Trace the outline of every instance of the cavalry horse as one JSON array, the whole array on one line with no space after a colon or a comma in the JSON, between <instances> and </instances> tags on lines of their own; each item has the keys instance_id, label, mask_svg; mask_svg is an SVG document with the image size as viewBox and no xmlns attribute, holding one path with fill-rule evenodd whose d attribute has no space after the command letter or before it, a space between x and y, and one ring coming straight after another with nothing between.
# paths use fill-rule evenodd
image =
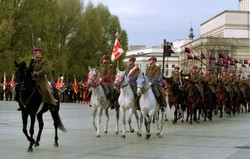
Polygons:
<instances>
[{"instance_id":1,"label":"cavalry horse","mask_svg":"<svg viewBox=\"0 0 250 159\"><path fill-rule=\"evenodd\" d=\"M146 135L145 139L149 139L151 135L150 130L150 125L153 118L154 116L157 127L157 136L160 138L162 138L162 131L164 123L164 113L165 112L161 111L161 123L159 127L159 114L160 106L156 99L152 89L150 85L149 86L149 81L148 77L142 74L143 75L140 74L137 79L137 93L139 97L140 95L140 102L139 100L140 108L141 112L144 119L144 122L146 130Z\"/></svg>"},{"instance_id":2,"label":"cavalry horse","mask_svg":"<svg viewBox=\"0 0 250 159\"><path fill-rule=\"evenodd\" d=\"M90 103L93 111L92 114L92 121L94 128L96 131L96 137L99 138L100 138L100 127L103 110L105 111L106 119L105 127L104 128L104 132L107 133L109 117L108 109L109 109L111 105L111 101L107 99L103 88L101 84L101 80L97 70L98 69L89 67L89 71L88 75L87 84L91 89L92 94L91 96ZM118 126L119 116L119 108L115 107L116 113L116 134L118 134L119 124ZM97 127L96 124L96 116L97 112L100 114L98 114Z\"/></svg>"},{"instance_id":3,"label":"cavalry horse","mask_svg":"<svg viewBox=\"0 0 250 159\"><path fill-rule=\"evenodd\" d=\"M216 95L218 103L218 105L220 112L220 118L224 117L223 116L223 107L225 104L225 108L224 109L227 114L231 115L232 107L232 102L231 102L229 94L226 89L219 80L216 85Z\"/></svg>"},{"instance_id":4,"label":"cavalry horse","mask_svg":"<svg viewBox=\"0 0 250 159\"><path fill-rule=\"evenodd\" d=\"M184 112L186 105L185 98L185 92L180 89L178 84L173 81L173 78L171 78L163 77L163 80L167 81L168 86L167 89L170 110L173 105L175 107L174 118L173 124L177 123L178 117L178 113L181 110L182 122L184 122Z\"/></svg>"},{"instance_id":5,"label":"cavalry horse","mask_svg":"<svg viewBox=\"0 0 250 159\"><path fill-rule=\"evenodd\" d=\"M128 120L129 128L130 132L134 132L134 130L131 125L131 119L133 114L134 114L136 119L137 125L137 135L140 136L141 136L141 127L140 129L142 122L142 116L140 116L140 124L139 121L139 117L137 111L135 107L135 97L133 92L130 86L129 78L125 75L125 71L121 71L118 69L117 68L117 73L115 77L114 85L115 87L120 89L120 94L118 100L118 102L120 106L120 111L122 114L122 119L123 127L122 138L125 138L126 128L126 113L127 109L129 111L129 115ZM133 82L132 84L134 84Z\"/></svg>"},{"instance_id":6,"label":"cavalry horse","mask_svg":"<svg viewBox=\"0 0 250 159\"><path fill-rule=\"evenodd\" d=\"M36 148L37 147L41 144L39 144L44 124L43 121L43 113L48 112L46 111L50 110L54 123L55 133L55 137L54 146L57 147L59 146L58 141L58 136L57 132L58 128L63 131L65 132L66 130L60 118L59 111L60 106L58 102L57 105L55 109L53 109L50 105L42 103L42 100L39 88L38 87L33 79L32 72L29 68L26 67L26 63L24 62L23 62L19 64L15 61L16 68L15 77L16 85L15 83L15 88L16 94L15 99L18 103L21 109L23 126L23 132L30 143L30 144L27 151L32 153L33 149L33 144ZM35 120L36 116L39 123L39 129L38 134L36 140L33 138L34 132L34 128ZM30 126L30 132L29 130L30 135L28 134L27 129L28 116L30 116L31 121ZM55 92L57 101L59 98L58 94L56 93Z\"/></svg>"},{"instance_id":7,"label":"cavalry horse","mask_svg":"<svg viewBox=\"0 0 250 159\"><path fill-rule=\"evenodd\" d=\"M194 120L198 122L196 117L199 106L201 103L201 97L199 92L197 88L193 82L191 81L189 81L189 83L188 88L186 88L188 93L187 94L187 116L186 120L187 122L190 114L190 124L192 124L193 116L194 114Z\"/></svg>"},{"instance_id":8,"label":"cavalry horse","mask_svg":"<svg viewBox=\"0 0 250 159\"><path fill-rule=\"evenodd\" d=\"M203 85L204 95L203 111L204 115L204 121L206 121L207 116L210 121L212 120L213 109L214 110L216 106L216 97L212 90L213 89L209 87L211 86L206 82L202 82Z\"/></svg>"}]
</instances>

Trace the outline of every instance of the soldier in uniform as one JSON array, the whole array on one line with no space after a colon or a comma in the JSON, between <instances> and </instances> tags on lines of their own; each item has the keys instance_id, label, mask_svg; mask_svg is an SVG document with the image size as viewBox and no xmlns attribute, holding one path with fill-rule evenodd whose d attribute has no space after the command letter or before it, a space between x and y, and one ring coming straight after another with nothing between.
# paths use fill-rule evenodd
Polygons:
<instances>
[{"instance_id":1,"label":"soldier in uniform","mask_svg":"<svg viewBox=\"0 0 250 159\"><path fill-rule=\"evenodd\" d=\"M213 74L212 73L210 68L207 68L206 73L205 72L203 80L207 83L208 83L209 86L213 94L214 93L215 95L215 84L217 79L215 75Z\"/></svg>"},{"instance_id":2,"label":"soldier in uniform","mask_svg":"<svg viewBox=\"0 0 250 159\"><path fill-rule=\"evenodd\" d=\"M129 79L131 88L134 94L135 98L135 105L137 110L140 110L139 103L139 96L137 96L137 88L136 81L138 76L140 72L140 70L135 64L136 58L132 56L131 56L129 60L129 64L127 66L125 70L125 74L128 74L133 68L137 67L135 71L134 70L133 74L130 75Z\"/></svg>"},{"instance_id":3,"label":"soldier in uniform","mask_svg":"<svg viewBox=\"0 0 250 159\"><path fill-rule=\"evenodd\" d=\"M198 67L197 66L193 66L191 71L187 74L182 74L183 77L188 76L190 81L195 83L195 85L200 94L202 98L202 101L204 101L204 94L203 90L202 90L200 85L202 78L198 71L197 72ZM186 88L186 90L188 90L190 86L190 83Z\"/></svg>"},{"instance_id":4,"label":"soldier in uniform","mask_svg":"<svg viewBox=\"0 0 250 159\"><path fill-rule=\"evenodd\" d=\"M149 83L151 86L155 96L157 100L160 104L161 105L161 109L163 112L166 106L166 101L161 88L160 87L159 83L158 82L158 81L160 77L160 67L156 66L156 64L155 64L157 60L158 59L154 56L151 56L149 60L150 65L146 70L146 75L149 79L150 83Z\"/></svg>"},{"instance_id":5,"label":"soldier in uniform","mask_svg":"<svg viewBox=\"0 0 250 159\"><path fill-rule=\"evenodd\" d=\"M108 55L104 55L101 59L101 63L98 69L98 71L102 78L102 82L101 84L108 99L111 100L111 109L115 108L114 107L114 100L113 85L114 80L113 67L111 63L110 65L110 57Z\"/></svg>"},{"instance_id":6,"label":"soldier in uniform","mask_svg":"<svg viewBox=\"0 0 250 159\"><path fill-rule=\"evenodd\" d=\"M227 75L227 70L224 70L222 73L222 75L219 79L219 81L221 81L226 90L229 94L229 96L232 104L233 95L232 92L233 94L231 87L229 86L233 83L230 82L232 82L228 74Z\"/></svg>"},{"instance_id":7,"label":"soldier in uniform","mask_svg":"<svg viewBox=\"0 0 250 159\"><path fill-rule=\"evenodd\" d=\"M180 74L179 69L180 71L180 67L179 66L175 66L174 71L172 71L172 73L171 77L175 83L180 84L180 79L179 78Z\"/></svg>"},{"instance_id":8,"label":"soldier in uniform","mask_svg":"<svg viewBox=\"0 0 250 159\"><path fill-rule=\"evenodd\" d=\"M57 106L57 100L54 98L52 90L49 85L47 77L46 72L48 68L48 63L46 59L44 58L43 57L41 51L42 51L41 48L35 48L34 50L33 57L30 62L29 65L29 67L34 69L33 72L34 70L33 74L36 81L39 86L40 90L41 90L42 102L45 103L49 104L51 106Z\"/></svg>"}]
</instances>

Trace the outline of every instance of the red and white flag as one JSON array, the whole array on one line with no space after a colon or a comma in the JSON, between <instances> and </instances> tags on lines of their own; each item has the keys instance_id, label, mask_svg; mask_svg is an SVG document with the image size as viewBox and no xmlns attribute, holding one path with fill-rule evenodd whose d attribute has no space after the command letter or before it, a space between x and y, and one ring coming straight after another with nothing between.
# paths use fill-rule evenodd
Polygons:
<instances>
[{"instance_id":1,"label":"red and white flag","mask_svg":"<svg viewBox=\"0 0 250 159\"><path fill-rule=\"evenodd\" d=\"M120 57L124 52L124 49L123 51L122 47L120 43L120 39L118 35L118 31L115 36L115 41L111 57L112 62L113 61Z\"/></svg>"},{"instance_id":2,"label":"red and white flag","mask_svg":"<svg viewBox=\"0 0 250 159\"><path fill-rule=\"evenodd\" d=\"M56 85L56 88L57 90L61 88L62 86L63 88L63 76L60 77L59 75Z\"/></svg>"},{"instance_id":3,"label":"red and white flag","mask_svg":"<svg viewBox=\"0 0 250 159\"><path fill-rule=\"evenodd\" d=\"M4 76L3 85L3 89L4 91L7 87L7 83L6 74L4 71Z\"/></svg>"},{"instance_id":4,"label":"red and white flag","mask_svg":"<svg viewBox=\"0 0 250 159\"><path fill-rule=\"evenodd\" d=\"M14 74L12 74L12 78L10 82L9 81L10 86L10 90L12 90L13 89L15 84L14 81Z\"/></svg>"}]
</instances>

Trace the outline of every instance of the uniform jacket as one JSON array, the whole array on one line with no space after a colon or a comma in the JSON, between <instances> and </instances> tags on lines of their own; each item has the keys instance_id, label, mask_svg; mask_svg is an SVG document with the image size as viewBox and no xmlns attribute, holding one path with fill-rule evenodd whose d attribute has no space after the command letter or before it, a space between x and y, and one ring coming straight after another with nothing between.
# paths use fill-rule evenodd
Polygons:
<instances>
[{"instance_id":1,"label":"uniform jacket","mask_svg":"<svg viewBox=\"0 0 250 159\"><path fill-rule=\"evenodd\" d=\"M146 74L152 84L158 84L158 80L160 76L160 67L159 67L155 65L151 66L149 66L146 70Z\"/></svg>"}]
</instances>

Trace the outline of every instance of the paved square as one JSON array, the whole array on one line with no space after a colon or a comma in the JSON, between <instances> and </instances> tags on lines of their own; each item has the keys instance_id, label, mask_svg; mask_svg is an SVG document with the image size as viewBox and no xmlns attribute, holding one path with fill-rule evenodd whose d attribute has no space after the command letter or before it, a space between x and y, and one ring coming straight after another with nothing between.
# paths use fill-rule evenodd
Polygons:
<instances>
[{"instance_id":1,"label":"paved square","mask_svg":"<svg viewBox=\"0 0 250 159\"><path fill-rule=\"evenodd\" d=\"M250 159L250 113L244 113L230 117L225 116L221 119L215 116L212 122L205 122L201 121L200 124L195 123L191 125L187 123L180 123L179 120L176 126L167 121L164 127L164 132L162 140L156 137L156 127L152 124L152 135L150 140L145 140L145 130L143 124L143 137L137 137L136 133L127 133L126 138L121 138L121 133L118 135L115 134L115 120L114 111L110 109L110 115L109 130L108 134L101 133L101 138L96 138L92 123L91 108L86 104L76 104L62 103L60 113L64 125L68 131L65 133L59 131L59 148L53 147L54 139L54 131L53 122L49 112L44 115L44 130L41 138L40 147L34 149L32 153L26 152L29 143L22 132L22 122L20 112L16 111L18 107L17 102L12 102L0 101L0 159L89 159L137 159L141 158L174 159ZM35 136L38 130L36 121ZM135 129L135 119L133 116L133 125ZM103 131L104 125L104 119L101 125ZM120 129L122 128L121 119L120 121Z\"/></svg>"}]
</instances>

